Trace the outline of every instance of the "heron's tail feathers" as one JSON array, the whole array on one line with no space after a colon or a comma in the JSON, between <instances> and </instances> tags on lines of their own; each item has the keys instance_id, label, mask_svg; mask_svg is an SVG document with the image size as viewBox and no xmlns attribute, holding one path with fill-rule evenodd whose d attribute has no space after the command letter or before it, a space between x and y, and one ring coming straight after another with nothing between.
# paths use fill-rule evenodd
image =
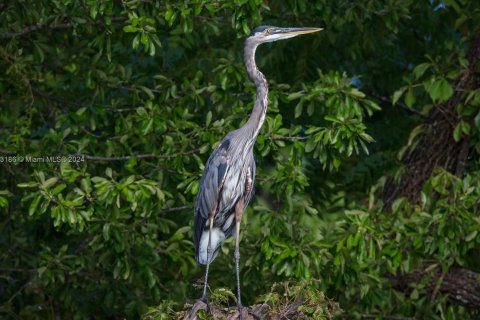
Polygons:
<instances>
[{"instance_id":1,"label":"heron's tail feathers","mask_svg":"<svg viewBox=\"0 0 480 320\"><path fill-rule=\"evenodd\" d=\"M209 234L209 228L203 230L200 239L196 252L196 259L199 264L206 265L207 263L207 253ZM221 244L226 238L225 233L219 228L212 228L211 241L211 247L212 257L210 262L214 260L218 253L218 248L219 250Z\"/></svg>"}]
</instances>

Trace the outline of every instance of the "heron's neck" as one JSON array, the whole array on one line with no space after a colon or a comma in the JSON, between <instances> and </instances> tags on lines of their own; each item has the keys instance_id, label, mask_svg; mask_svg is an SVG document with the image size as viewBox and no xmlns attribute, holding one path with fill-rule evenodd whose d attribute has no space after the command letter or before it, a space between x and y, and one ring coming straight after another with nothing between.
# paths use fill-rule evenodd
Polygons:
<instances>
[{"instance_id":1,"label":"heron's neck","mask_svg":"<svg viewBox=\"0 0 480 320\"><path fill-rule=\"evenodd\" d=\"M254 106L248 121L243 127L253 139L254 142L258 135L264 122L268 104L268 84L263 74L257 68L255 60L255 54L258 44L251 42L247 39L244 50L244 60L248 74L251 80L254 81L256 89L256 98Z\"/></svg>"}]
</instances>

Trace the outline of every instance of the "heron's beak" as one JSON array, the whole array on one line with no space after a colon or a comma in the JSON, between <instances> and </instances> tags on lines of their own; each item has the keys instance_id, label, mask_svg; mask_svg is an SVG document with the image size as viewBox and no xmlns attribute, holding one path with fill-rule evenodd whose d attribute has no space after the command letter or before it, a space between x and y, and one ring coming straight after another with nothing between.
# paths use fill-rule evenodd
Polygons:
<instances>
[{"instance_id":1,"label":"heron's beak","mask_svg":"<svg viewBox=\"0 0 480 320\"><path fill-rule=\"evenodd\" d=\"M321 31L324 28L285 28L279 30L279 35L280 33L281 37L286 36L290 37L300 35L312 33Z\"/></svg>"},{"instance_id":2,"label":"heron's beak","mask_svg":"<svg viewBox=\"0 0 480 320\"><path fill-rule=\"evenodd\" d=\"M317 32L323 30L323 28L277 28L273 30L273 32L265 37L266 42L270 42L274 41L287 39L300 35L312 33Z\"/></svg>"}]
</instances>

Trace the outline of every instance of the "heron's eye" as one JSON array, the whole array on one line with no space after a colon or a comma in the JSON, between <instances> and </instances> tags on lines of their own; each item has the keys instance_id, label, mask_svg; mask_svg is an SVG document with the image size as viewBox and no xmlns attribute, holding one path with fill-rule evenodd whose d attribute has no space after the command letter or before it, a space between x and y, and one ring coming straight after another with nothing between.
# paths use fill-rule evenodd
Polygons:
<instances>
[{"instance_id":1,"label":"heron's eye","mask_svg":"<svg viewBox=\"0 0 480 320\"><path fill-rule=\"evenodd\" d=\"M265 31L269 34L270 33L272 33L273 29L271 28L270 28Z\"/></svg>"}]
</instances>

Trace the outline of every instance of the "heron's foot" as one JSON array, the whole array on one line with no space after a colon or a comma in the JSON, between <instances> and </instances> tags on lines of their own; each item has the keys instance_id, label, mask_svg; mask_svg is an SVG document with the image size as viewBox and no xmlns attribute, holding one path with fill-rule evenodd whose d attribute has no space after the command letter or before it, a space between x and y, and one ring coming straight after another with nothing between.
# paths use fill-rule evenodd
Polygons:
<instances>
[{"instance_id":1,"label":"heron's foot","mask_svg":"<svg viewBox=\"0 0 480 320\"><path fill-rule=\"evenodd\" d=\"M199 300L201 301L206 305L206 309L207 313L212 314L213 314L213 310L210 303L207 298L208 297L203 297Z\"/></svg>"},{"instance_id":2,"label":"heron's foot","mask_svg":"<svg viewBox=\"0 0 480 320\"><path fill-rule=\"evenodd\" d=\"M239 316L238 317L239 320L246 319L250 318L248 316L249 312L249 308L244 307L240 304L237 304L238 312Z\"/></svg>"},{"instance_id":3,"label":"heron's foot","mask_svg":"<svg viewBox=\"0 0 480 320\"><path fill-rule=\"evenodd\" d=\"M209 313L211 313L209 309L209 305L208 301L207 301L202 298L195 300L195 302L188 313L183 319L184 320L196 320L198 319L197 315L198 311L203 310Z\"/></svg>"}]
</instances>

